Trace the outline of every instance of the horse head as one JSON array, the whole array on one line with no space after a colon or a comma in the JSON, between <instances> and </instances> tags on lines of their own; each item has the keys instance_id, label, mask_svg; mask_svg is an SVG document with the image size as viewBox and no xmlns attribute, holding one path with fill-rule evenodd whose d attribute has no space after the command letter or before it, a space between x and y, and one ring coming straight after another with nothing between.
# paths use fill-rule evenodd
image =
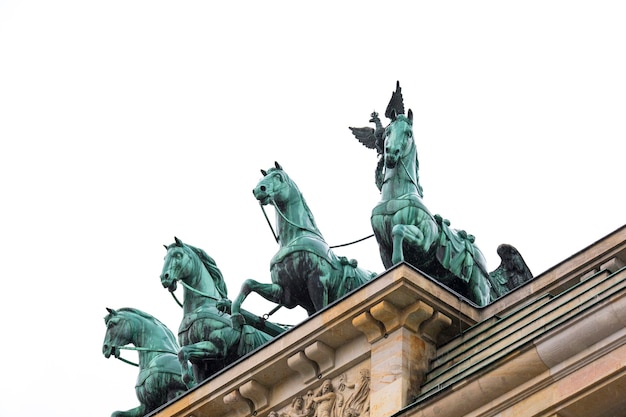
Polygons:
<instances>
[{"instance_id":1,"label":"horse head","mask_svg":"<svg viewBox=\"0 0 626 417\"><path fill-rule=\"evenodd\" d=\"M276 206L286 201L289 197L290 184L292 184L292 182L287 174L279 163L275 161L275 167L269 168L267 171L262 169L263 178L258 183L253 190L254 197L258 200L261 205L271 204Z\"/></svg>"},{"instance_id":2,"label":"horse head","mask_svg":"<svg viewBox=\"0 0 626 417\"><path fill-rule=\"evenodd\" d=\"M187 246L179 239L175 237L175 241L172 245L166 246L167 253L166 254L161 276L160 276L163 287L173 291L176 289L176 282L179 280L183 280L191 275L193 267L193 263Z\"/></svg>"},{"instance_id":3,"label":"horse head","mask_svg":"<svg viewBox=\"0 0 626 417\"><path fill-rule=\"evenodd\" d=\"M384 135L384 148L385 166L388 168L395 168L399 160L409 155L412 151L412 146L414 146L412 125L413 119L413 115L410 109L407 116L402 114L393 116L395 117L385 130Z\"/></svg>"},{"instance_id":4,"label":"horse head","mask_svg":"<svg viewBox=\"0 0 626 417\"><path fill-rule=\"evenodd\" d=\"M184 243L176 237L174 243L166 247L167 251L160 279L163 286L171 292L176 290L177 282L181 280L185 293L184 308L194 309L201 306L205 307L209 304L214 305L217 301L219 309L228 310L231 302L227 299L227 288L221 272L217 266L214 259L201 249Z\"/></svg>"},{"instance_id":5,"label":"horse head","mask_svg":"<svg viewBox=\"0 0 626 417\"><path fill-rule=\"evenodd\" d=\"M291 179L278 162L275 162L275 166L266 170L261 170L263 177L253 190L253 194L262 206L268 204L273 205L276 210L277 226L280 236L275 239L282 244L287 244L293 238L303 232L310 233L317 236L323 240L312 213L305 200L296 183Z\"/></svg>"},{"instance_id":6,"label":"horse head","mask_svg":"<svg viewBox=\"0 0 626 417\"><path fill-rule=\"evenodd\" d=\"M125 319L123 315L116 310L107 308L108 313L104 318L107 328L102 348L103 355L108 359L112 354L115 358L119 358L120 354L120 347L121 347L133 342L132 336L133 332L130 323Z\"/></svg>"}]
</instances>

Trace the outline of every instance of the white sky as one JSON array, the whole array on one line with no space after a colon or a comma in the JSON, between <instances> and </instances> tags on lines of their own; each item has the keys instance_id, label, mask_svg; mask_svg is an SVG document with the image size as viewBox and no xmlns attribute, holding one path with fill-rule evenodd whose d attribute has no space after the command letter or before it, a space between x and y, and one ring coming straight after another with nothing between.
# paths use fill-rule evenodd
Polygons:
<instances>
[{"instance_id":1,"label":"white sky","mask_svg":"<svg viewBox=\"0 0 626 417\"><path fill-rule=\"evenodd\" d=\"M245 277L269 282L269 261L278 248L251 192L264 169L279 161L301 188L328 243L335 245L370 235L369 214L379 197L373 178L377 156L354 140L347 126L365 126L373 109L382 114L398 79L402 85L406 108L413 108L426 206L452 221L452 226L473 233L492 270L498 266L497 245L504 242L517 246L534 274L539 274L624 224L624 145L626 137L626 4L621 1L570 1L378 2L245 2L201 2L123 1L0 1L0 162L2 207L0 233L4 295L0 308L2 370L0 416L104 416L139 405L133 390L137 369L101 355L105 308L136 307L156 316L175 331L183 314L159 281L165 249L175 236L206 251L219 263L233 299ZM335 251L358 260L361 266L379 272L383 270L374 240ZM306 317L302 311L279 311L274 321L296 323ZM243 307L260 315L273 307L251 296Z\"/></svg>"}]
</instances>

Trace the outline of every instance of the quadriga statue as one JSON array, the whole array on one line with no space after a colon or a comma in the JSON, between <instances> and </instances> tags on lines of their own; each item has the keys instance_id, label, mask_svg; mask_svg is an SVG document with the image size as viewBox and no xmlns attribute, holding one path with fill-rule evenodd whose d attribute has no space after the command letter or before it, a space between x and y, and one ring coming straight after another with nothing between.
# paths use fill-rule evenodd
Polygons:
<instances>
[{"instance_id":1,"label":"quadriga statue","mask_svg":"<svg viewBox=\"0 0 626 417\"><path fill-rule=\"evenodd\" d=\"M502 264L492 273L487 272L484 256L474 242L476 238L464 231L451 228L449 221L438 215L433 215L423 202L423 191L419 181L419 166L418 155L413 133L413 115L410 109L405 113L399 81L385 112L390 122L385 128L375 111L370 120L376 127L349 128L363 145L378 152L379 160L374 180L381 193L381 201L372 209L371 224L378 243L382 262L387 269L401 262L406 262L471 300L479 306L484 306L523 282L532 279L532 275L519 253L513 246L504 244L497 249Z\"/></svg>"},{"instance_id":2,"label":"quadriga statue","mask_svg":"<svg viewBox=\"0 0 626 417\"><path fill-rule=\"evenodd\" d=\"M131 308L123 308L116 310L107 308L108 313L105 317L106 331L102 348L103 355L108 359L111 355L128 362L120 357L120 349L129 349L138 351L139 365L139 372L135 386L136 396L140 403L138 407L125 411L116 411L112 413L112 417L140 417L147 414L186 391L187 387L183 381L181 368L177 355L179 346L174 335L167 327L154 317L142 311ZM130 343L135 347L127 347Z\"/></svg>"}]
</instances>

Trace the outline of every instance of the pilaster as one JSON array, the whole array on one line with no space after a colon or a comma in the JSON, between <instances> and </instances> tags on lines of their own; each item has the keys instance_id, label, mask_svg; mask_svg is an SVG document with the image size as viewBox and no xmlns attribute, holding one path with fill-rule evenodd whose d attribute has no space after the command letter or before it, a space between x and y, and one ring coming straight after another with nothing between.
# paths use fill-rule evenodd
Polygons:
<instances>
[{"instance_id":1,"label":"pilaster","mask_svg":"<svg viewBox=\"0 0 626 417\"><path fill-rule=\"evenodd\" d=\"M353 325L363 332L371 345L371 368L370 413L379 417L390 416L407 405L418 395L424 376L428 371L430 360L434 358L436 337L440 331L451 324L452 320L424 302L417 300L402 309L390 301L382 300L353 319Z\"/></svg>"}]
</instances>

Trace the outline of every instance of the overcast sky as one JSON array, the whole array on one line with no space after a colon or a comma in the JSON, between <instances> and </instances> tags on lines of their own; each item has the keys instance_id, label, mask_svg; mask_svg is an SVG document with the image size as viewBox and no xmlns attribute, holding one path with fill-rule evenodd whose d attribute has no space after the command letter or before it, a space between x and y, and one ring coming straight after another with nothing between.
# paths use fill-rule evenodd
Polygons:
<instances>
[{"instance_id":1,"label":"overcast sky","mask_svg":"<svg viewBox=\"0 0 626 417\"><path fill-rule=\"evenodd\" d=\"M624 145L626 138L626 5L621 1L593 1L309 2L199 2L127 1L0 1L0 164L2 205L0 239L4 296L0 304L1 416L104 416L139 405L133 389L138 369L101 355L105 308L134 307L149 312L176 331L183 314L159 281L165 249L175 236L203 249L217 261L233 299L246 277L269 282L269 261L278 248L251 191L265 170L278 160L302 190L327 241L333 246L371 235L370 212L380 197L373 181L377 155L354 140L347 126L365 126L373 109L383 113L398 79L401 83L406 107L412 109L426 206L475 236L491 271L498 266L497 245L505 242L517 247L536 276L624 224ZM373 239L335 251L372 271L384 271ZM294 324L305 318L304 311L278 311L275 321ZM251 296L243 307L261 316L273 307Z\"/></svg>"}]
</instances>

